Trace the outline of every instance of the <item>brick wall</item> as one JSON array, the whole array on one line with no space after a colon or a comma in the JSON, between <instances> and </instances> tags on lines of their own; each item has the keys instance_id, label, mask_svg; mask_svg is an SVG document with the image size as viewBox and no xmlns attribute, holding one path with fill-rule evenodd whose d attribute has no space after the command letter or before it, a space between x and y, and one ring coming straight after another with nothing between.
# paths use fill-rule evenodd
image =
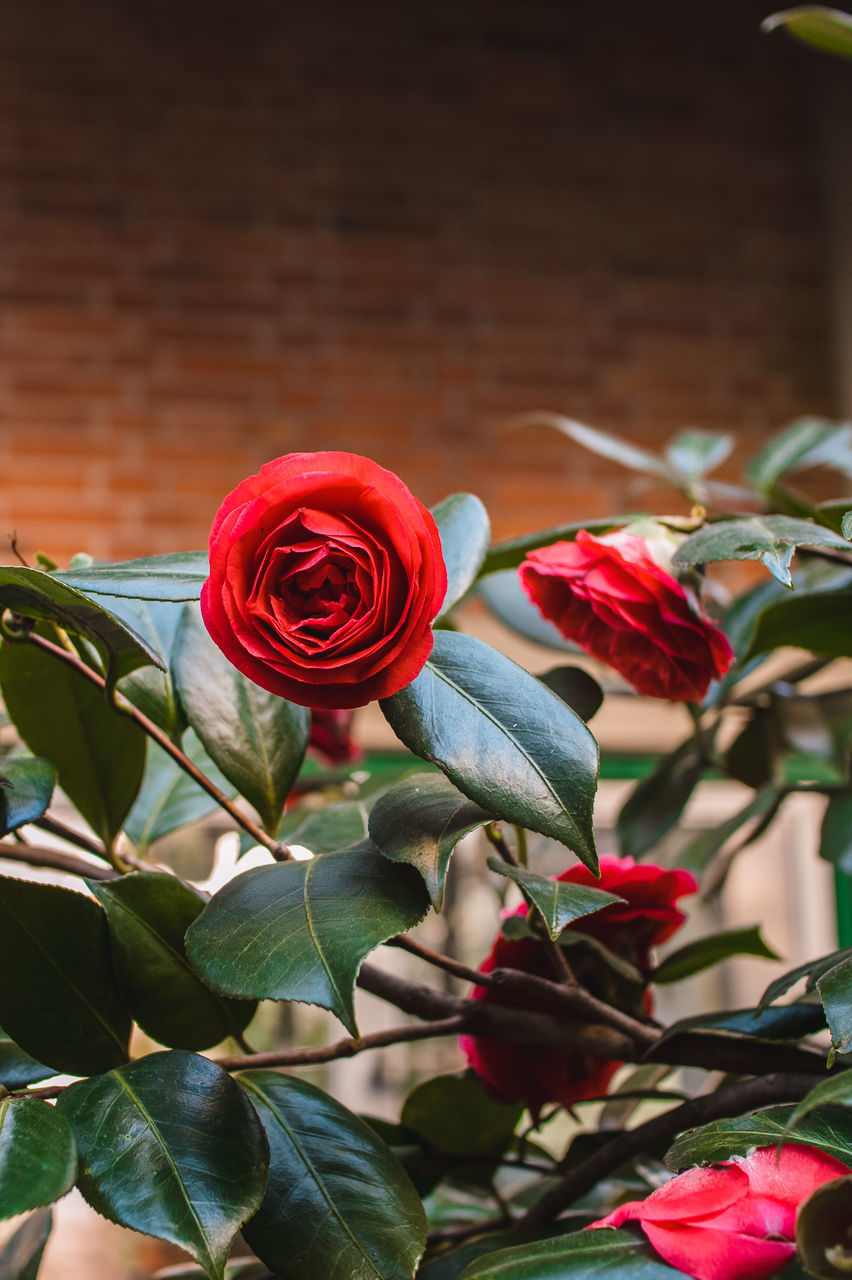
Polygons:
<instances>
[{"instance_id":1,"label":"brick wall","mask_svg":"<svg viewBox=\"0 0 852 1280\"><path fill-rule=\"evenodd\" d=\"M544 406L649 443L685 424L736 429L747 442L803 411L831 412L818 205L808 124L807 57L783 37L760 37L756 23L773 6L745 0L463 0L239 0L27 0L4 10L0 45L0 539L15 530L25 555L41 548L61 560L80 548L110 558L202 545L220 496L267 458L292 449L343 448L367 453L398 471L427 503L461 487L481 493L502 535L640 501L613 472L546 431L506 432L500 424L512 412Z\"/></svg>"}]
</instances>

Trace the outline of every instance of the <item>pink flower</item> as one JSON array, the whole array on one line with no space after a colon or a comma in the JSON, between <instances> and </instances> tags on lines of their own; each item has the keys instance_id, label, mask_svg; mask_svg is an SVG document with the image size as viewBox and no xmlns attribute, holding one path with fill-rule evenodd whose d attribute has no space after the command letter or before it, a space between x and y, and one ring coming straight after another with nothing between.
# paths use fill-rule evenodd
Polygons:
<instances>
[{"instance_id":1,"label":"pink flower","mask_svg":"<svg viewBox=\"0 0 852 1280\"><path fill-rule=\"evenodd\" d=\"M675 903L678 898L697 889L695 878L684 870L669 871L650 864L635 864L632 858L602 857L600 881L584 866L577 864L556 877L560 881L597 887L626 899L569 924L570 932L594 938L641 969L648 965L650 948L668 939L686 919ZM507 1042L484 1036L462 1036L459 1043L469 1062L493 1096L504 1102L523 1101L536 1118L545 1102L552 1101L566 1105L603 1094L620 1063L579 1052L570 1053L541 1046ZM509 939L500 934L479 970L485 974L497 968L513 968L548 979L555 978L545 946L533 938ZM504 1006L557 1014L565 1018L564 1011L548 997L512 988L489 988L476 986L470 998ZM613 978L603 961L591 954L570 957L580 979L599 995L617 1000L619 992L611 989ZM651 995L646 991L636 1012L651 1012ZM527 915L525 903L514 914Z\"/></svg>"},{"instance_id":2,"label":"pink flower","mask_svg":"<svg viewBox=\"0 0 852 1280\"><path fill-rule=\"evenodd\" d=\"M646 540L623 530L600 538L581 530L574 542L560 542L531 552L518 570L524 590L545 618L588 653L614 668L643 695L680 701L701 702L712 680L723 676L734 658L726 636L702 614L697 604L661 562L660 539Z\"/></svg>"},{"instance_id":3,"label":"pink flower","mask_svg":"<svg viewBox=\"0 0 852 1280\"><path fill-rule=\"evenodd\" d=\"M820 1185L851 1172L843 1163L813 1147L788 1143L779 1153L775 1145L758 1148L749 1155L719 1165L689 1169L650 1194L647 1199L624 1204L592 1227L617 1227L627 1221L638 1220L654 1248L666 1262L698 1280L762 1280L782 1269L795 1253L795 1221L798 1208Z\"/></svg>"}]
</instances>

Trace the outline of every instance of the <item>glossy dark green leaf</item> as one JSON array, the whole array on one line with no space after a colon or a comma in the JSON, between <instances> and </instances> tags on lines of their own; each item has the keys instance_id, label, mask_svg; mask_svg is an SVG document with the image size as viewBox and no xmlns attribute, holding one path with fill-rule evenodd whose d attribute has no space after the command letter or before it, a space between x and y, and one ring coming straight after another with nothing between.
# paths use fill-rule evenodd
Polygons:
<instances>
[{"instance_id":1,"label":"glossy dark green leaf","mask_svg":"<svg viewBox=\"0 0 852 1280\"><path fill-rule=\"evenodd\" d=\"M708 524L681 543L674 554L674 563L680 565L702 564L713 561L759 559L780 583L786 586L792 585L789 567L796 548L801 545L826 546L848 550L848 543L839 535L817 523L778 515L760 515Z\"/></svg>"},{"instance_id":2,"label":"glossy dark green leaf","mask_svg":"<svg viewBox=\"0 0 852 1280\"><path fill-rule=\"evenodd\" d=\"M175 830L216 810L217 802L166 752L154 742L149 741L145 771L139 792L122 828L139 852L145 851L150 844ZM182 749L195 766L230 799L236 794L236 789L219 771L192 730L187 730L183 737Z\"/></svg>"},{"instance_id":3,"label":"glossy dark green leaf","mask_svg":"<svg viewBox=\"0 0 852 1280\"><path fill-rule=\"evenodd\" d=\"M4 1031L0 1030L0 1082L6 1090L17 1090L57 1074L56 1069L37 1061L17 1045Z\"/></svg>"},{"instance_id":4,"label":"glossy dark green leaf","mask_svg":"<svg viewBox=\"0 0 852 1280\"><path fill-rule=\"evenodd\" d=\"M830 1066L835 1054L846 1054L852 1046L852 956L841 961L820 976L816 985L823 1003L832 1039L832 1049L829 1059Z\"/></svg>"},{"instance_id":5,"label":"glossy dark green leaf","mask_svg":"<svg viewBox=\"0 0 852 1280\"><path fill-rule=\"evenodd\" d=\"M616 827L622 855L640 857L649 850L674 826L703 774L704 764L699 747L693 739L689 739L672 752L660 759L652 772L638 782L629 796L618 817Z\"/></svg>"},{"instance_id":6,"label":"glossy dark green leaf","mask_svg":"<svg viewBox=\"0 0 852 1280\"><path fill-rule=\"evenodd\" d=\"M363 801L355 800L330 804L312 812L293 814L293 826L285 823L279 836L289 844L303 846L317 854L331 853L362 842L368 835L369 808Z\"/></svg>"},{"instance_id":7,"label":"glossy dark green leaf","mask_svg":"<svg viewBox=\"0 0 852 1280\"><path fill-rule=\"evenodd\" d=\"M783 995L800 981L806 979L806 990L813 990L819 978L825 973L843 960L852 957L852 948L844 948L798 965L769 984L761 997L760 1004L761 1009L772 1003Z\"/></svg>"},{"instance_id":8,"label":"glossy dark green leaf","mask_svg":"<svg viewBox=\"0 0 852 1280\"><path fill-rule=\"evenodd\" d=\"M809 1274L823 1280L847 1280L852 1270L852 1175L830 1181L819 1188L799 1207L796 1218L796 1244L798 1254ZM850 39L848 56L852 57L852 22L850 22Z\"/></svg>"},{"instance_id":9,"label":"glossy dark green leaf","mask_svg":"<svg viewBox=\"0 0 852 1280\"><path fill-rule=\"evenodd\" d=\"M123 597L104 597L116 614L142 636L160 659L163 668L149 666L127 675L119 684L119 690L144 714L168 734L173 741L179 741L187 722L185 712L177 693L171 668L172 656L184 615L184 603L139 600Z\"/></svg>"},{"instance_id":10,"label":"glossy dark green leaf","mask_svg":"<svg viewBox=\"0 0 852 1280\"><path fill-rule=\"evenodd\" d=\"M734 437L729 434L723 434L696 429L691 429L679 433L668 444L665 451L668 462L674 469L688 479L697 479L715 468L729 456L734 444Z\"/></svg>"},{"instance_id":11,"label":"glossy dark green leaf","mask_svg":"<svg viewBox=\"0 0 852 1280\"><path fill-rule=\"evenodd\" d=\"M664 1045L681 1034L704 1031L723 1031L770 1040L796 1040L824 1029L826 1022L824 1011L819 1003L800 1002L786 1005L772 1005L762 1009L746 1008L696 1014L678 1020L668 1026L652 1051L652 1056Z\"/></svg>"},{"instance_id":12,"label":"glossy dark green leaf","mask_svg":"<svg viewBox=\"0 0 852 1280\"><path fill-rule=\"evenodd\" d=\"M460 1280L588 1280L592 1276L599 1280L687 1280L684 1273L671 1268L659 1258L642 1238L626 1230L602 1228L595 1230L588 1230L504 1249L483 1255L468 1266L461 1274Z\"/></svg>"},{"instance_id":13,"label":"glossy dark green leaf","mask_svg":"<svg viewBox=\"0 0 852 1280\"><path fill-rule=\"evenodd\" d=\"M0 1218L9 1218L49 1204L63 1196L74 1184L77 1169L76 1152L71 1130L62 1114L46 1102L36 1098L6 1099L0 1100Z\"/></svg>"},{"instance_id":14,"label":"glossy dark green leaf","mask_svg":"<svg viewBox=\"0 0 852 1280\"><path fill-rule=\"evenodd\" d=\"M106 918L101 908L82 894L50 884L1 877L0 882L0 1022L16 1043L37 1059L51 1063L56 1070L80 1075L107 1070L126 1061L130 1020L120 996L113 969Z\"/></svg>"},{"instance_id":15,"label":"glossy dark green leaf","mask_svg":"<svg viewBox=\"0 0 852 1280\"><path fill-rule=\"evenodd\" d=\"M260 1122L245 1094L227 1073L206 1058L176 1050L146 1056L122 1068L70 1086L56 1103L72 1127L80 1158L79 1190L98 1213L117 1223L173 1243L187 1250L213 1280L221 1280L230 1247L241 1226L255 1211L264 1195L268 1166L268 1147Z\"/></svg>"},{"instance_id":16,"label":"glossy dark green leaf","mask_svg":"<svg viewBox=\"0 0 852 1280\"><path fill-rule=\"evenodd\" d=\"M538 675L539 680L554 692L586 722L592 719L602 704L604 695L601 687L595 679L581 667L560 666Z\"/></svg>"},{"instance_id":17,"label":"glossy dark green leaf","mask_svg":"<svg viewBox=\"0 0 852 1280\"><path fill-rule=\"evenodd\" d=\"M418 755L438 765L466 796L496 816L564 842L593 870L598 869L591 819L598 772L598 746L585 724L557 697L520 667L484 643L464 634L437 632L430 662L410 686L380 703L383 711L400 740Z\"/></svg>"},{"instance_id":18,"label":"glossy dark green leaf","mask_svg":"<svg viewBox=\"0 0 852 1280\"><path fill-rule=\"evenodd\" d=\"M852 876L852 790L835 793L830 796L822 821L819 851L820 857L831 863L848 876Z\"/></svg>"},{"instance_id":19,"label":"glossy dark green leaf","mask_svg":"<svg viewBox=\"0 0 852 1280\"><path fill-rule=\"evenodd\" d=\"M795 1140L797 1127L800 1122L818 1107L833 1104L852 1106L852 1070L847 1070L822 1080L799 1102L793 1110L787 1123L787 1135Z\"/></svg>"},{"instance_id":20,"label":"glossy dark green leaf","mask_svg":"<svg viewBox=\"0 0 852 1280\"><path fill-rule=\"evenodd\" d=\"M751 1148L777 1144L784 1140L787 1126L794 1110L793 1106L777 1106L744 1116L717 1121L682 1134L671 1147L665 1158L666 1165L675 1172L695 1164L707 1164L747 1155ZM839 1106L825 1106L805 1117L796 1130L796 1142L817 1147L848 1165L852 1160L852 1110Z\"/></svg>"},{"instance_id":21,"label":"glossy dark green leaf","mask_svg":"<svg viewBox=\"0 0 852 1280\"><path fill-rule=\"evenodd\" d=\"M307 1081L269 1071L245 1071L238 1078L261 1116L268 1136L271 1155L269 1182L263 1204L243 1235L256 1254L284 1280L411 1280L426 1242L426 1220L422 1204L402 1166L366 1123Z\"/></svg>"},{"instance_id":22,"label":"glossy dark green leaf","mask_svg":"<svg viewBox=\"0 0 852 1280\"><path fill-rule=\"evenodd\" d=\"M48 1208L42 1208L29 1215L8 1241L0 1253L0 1280L36 1280L42 1258L52 1227L52 1211Z\"/></svg>"},{"instance_id":23,"label":"glossy dark green leaf","mask_svg":"<svg viewBox=\"0 0 852 1280\"><path fill-rule=\"evenodd\" d=\"M225 1267L224 1280L277 1280L265 1265L255 1260L247 1260L243 1259L229 1264ZM169 1268L155 1273L151 1280L202 1280L206 1273L201 1269L193 1267L181 1268Z\"/></svg>"},{"instance_id":24,"label":"glossy dark green leaf","mask_svg":"<svg viewBox=\"0 0 852 1280\"><path fill-rule=\"evenodd\" d=\"M650 980L658 984L676 982L702 971L732 956L749 955L772 959L779 958L762 938L759 925L746 928L727 930L691 942L670 953L650 975Z\"/></svg>"},{"instance_id":25,"label":"glossy dark green leaf","mask_svg":"<svg viewBox=\"0 0 852 1280\"><path fill-rule=\"evenodd\" d=\"M60 785L104 844L110 845L120 829L138 789L144 768L146 736L131 720L114 709L102 691L69 666L27 643L3 643L0 649L0 682L6 709L17 730L34 755L46 757L56 768Z\"/></svg>"},{"instance_id":26,"label":"glossy dark green leaf","mask_svg":"<svg viewBox=\"0 0 852 1280\"><path fill-rule=\"evenodd\" d=\"M747 823L755 819L755 823L742 843L743 848L763 830L763 820L774 812L784 793L781 785L770 785L761 787L745 806L719 825L700 832L677 856L677 866L699 873L705 869L733 835Z\"/></svg>"},{"instance_id":27,"label":"glossy dark green leaf","mask_svg":"<svg viewBox=\"0 0 852 1280\"><path fill-rule=\"evenodd\" d=\"M615 903L624 902L623 898L593 887L561 881L535 873L523 867L515 867L495 857L489 857L488 865L492 871L509 878L519 885L538 910L544 920L551 938L555 940L572 921L600 910Z\"/></svg>"},{"instance_id":28,"label":"glossy dark green leaf","mask_svg":"<svg viewBox=\"0 0 852 1280\"><path fill-rule=\"evenodd\" d=\"M195 890L171 874L147 872L130 874L112 882L90 882L89 887L103 906L107 917L118 980L131 1016L153 1040L173 1048L203 1050L244 1029L255 1011L255 1002L230 1000L215 993L201 983L185 957L184 934L203 909L205 901Z\"/></svg>"},{"instance_id":29,"label":"glossy dark green leaf","mask_svg":"<svg viewBox=\"0 0 852 1280\"><path fill-rule=\"evenodd\" d=\"M469 493L457 493L451 495L432 509L432 514L438 527L448 582L446 595L438 617L443 617L458 603L474 583L488 549L490 537L490 525L487 512L479 498Z\"/></svg>"},{"instance_id":30,"label":"glossy dark green leaf","mask_svg":"<svg viewBox=\"0 0 852 1280\"><path fill-rule=\"evenodd\" d=\"M235 669L210 639L196 610L188 606L175 651L173 667L179 694L190 723L210 757L239 793L256 809L267 832L276 834L286 799L298 773L308 743L310 728L309 712L257 686Z\"/></svg>"},{"instance_id":31,"label":"glossy dark green leaf","mask_svg":"<svg viewBox=\"0 0 852 1280\"><path fill-rule=\"evenodd\" d=\"M643 517L646 513L634 512L603 519L593 519L561 525L495 544L488 552L480 572L480 578L498 572L517 568L524 560L530 551L561 541L573 541L579 531L583 530L598 536L631 523Z\"/></svg>"},{"instance_id":32,"label":"glossy dark green leaf","mask_svg":"<svg viewBox=\"0 0 852 1280\"><path fill-rule=\"evenodd\" d=\"M388 859L412 865L422 876L435 910L442 910L446 876L453 851L461 838L490 820L492 815L464 796L441 774L417 773L397 784L380 796L371 810L369 818L369 834L375 845Z\"/></svg>"},{"instance_id":33,"label":"glossy dark green leaf","mask_svg":"<svg viewBox=\"0 0 852 1280\"><path fill-rule=\"evenodd\" d=\"M227 995L301 1001L329 1009L355 1034L353 991L355 977L365 956L388 938L412 928L426 913L429 901L420 878L412 868L390 862L367 842L353 848L303 861L259 867L234 878L213 897L187 934L187 953L194 968L211 987Z\"/></svg>"},{"instance_id":34,"label":"glossy dark green leaf","mask_svg":"<svg viewBox=\"0 0 852 1280\"><path fill-rule=\"evenodd\" d=\"M818 464L831 465L845 473L852 461L850 445L850 428L845 424L835 424L819 418L802 418L775 435L770 440L749 463L747 470L750 479L760 490L768 490L785 471L800 469ZM767 22L778 25L777 20L782 15L776 15L776 20L768 18ZM797 10L787 10L788 15Z\"/></svg>"},{"instance_id":35,"label":"glossy dark green leaf","mask_svg":"<svg viewBox=\"0 0 852 1280\"><path fill-rule=\"evenodd\" d=\"M58 579L56 575L30 568L4 565L0 567L0 608L35 620L55 623L65 630L91 641L99 650L111 682L141 666L159 659L144 639L96 601L92 600Z\"/></svg>"},{"instance_id":36,"label":"glossy dark green leaf","mask_svg":"<svg viewBox=\"0 0 852 1280\"><path fill-rule=\"evenodd\" d=\"M403 1103L400 1122L415 1133L431 1147L450 1155L497 1159L508 1147L523 1112L523 1104L506 1105L493 1099L475 1074L468 1073L437 1076L416 1086Z\"/></svg>"},{"instance_id":37,"label":"glossy dark green leaf","mask_svg":"<svg viewBox=\"0 0 852 1280\"><path fill-rule=\"evenodd\" d=\"M784 646L803 648L828 657L852 657L852 595L847 592L797 594L769 606L760 614L756 624L749 657Z\"/></svg>"},{"instance_id":38,"label":"glossy dark green leaf","mask_svg":"<svg viewBox=\"0 0 852 1280\"><path fill-rule=\"evenodd\" d=\"M4 835L42 816L50 804L57 777L56 769L49 761L38 757L21 756L4 760L0 766L0 835Z\"/></svg>"},{"instance_id":39,"label":"glossy dark green leaf","mask_svg":"<svg viewBox=\"0 0 852 1280\"><path fill-rule=\"evenodd\" d=\"M190 601L199 599L201 588L209 572L206 551L171 553L113 563L96 563L60 572L54 575L57 580L80 591L99 595L154 601Z\"/></svg>"}]
</instances>

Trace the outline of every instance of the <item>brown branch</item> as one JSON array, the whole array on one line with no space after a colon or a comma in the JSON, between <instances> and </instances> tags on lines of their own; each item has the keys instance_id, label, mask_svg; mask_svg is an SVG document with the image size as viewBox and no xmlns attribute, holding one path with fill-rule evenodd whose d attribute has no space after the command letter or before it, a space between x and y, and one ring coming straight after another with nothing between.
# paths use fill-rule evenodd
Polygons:
<instances>
[{"instance_id":1,"label":"brown branch","mask_svg":"<svg viewBox=\"0 0 852 1280\"><path fill-rule=\"evenodd\" d=\"M270 836L226 797L165 733L127 699L115 690L112 702L116 710L130 718L172 758L231 818L279 861L289 860L292 856L288 846ZM74 654L48 640L31 630L25 637L26 641L47 652L70 667L97 687L107 692L106 680Z\"/></svg>"},{"instance_id":2,"label":"brown branch","mask_svg":"<svg viewBox=\"0 0 852 1280\"><path fill-rule=\"evenodd\" d=\"M400 935L390 943L453 975L480 986L498 989L516 988L545 997L573 1012L585 1014L590 1020L603 1023L647 1045L655 1044L660 1034L655 1028L639 1021L598 999L578 984L566 985L510 968L499 968L486 973L471 968L449 957L415 942L405 935Z\"/></svg>"},{"instance_id":3,"label":"brown branch","mask_svg":"<svg viewBox=\"0 0 852 1280\"><path fill-rule=\"evenodd\" d=\"M105 861L109 861L109 856L103 844L86 834L75 830L49 814L43 814L30 824L58 837L84 850Z\"/></svg>"},{"instance_id":4,"label":"brown branch","mask_svg":"<svg viewBox=\"0 0 852 1280\"><path fill-rule=\"evenodd\" d=\"M120 874L110 867L88 862L72 854L57 850L38 847L27 844L18 843L12 844L0 843L0 858L39 867L49 868L97 880L113 880Z\"/></svg>"},{"instance_id":5,"label":"brown branch","mask_svg":"<svg viewBox=\"0 0 852 1280\"><path fill-rule=\"evenodd\" d=\"M217 1065L227 1071L236 1071L259 1068L316 1064L354 1056L364 1051L396 1044L459 1034L465 1028L465 1019L459 1015L440 1020L422 1023L418 1025L399 1027L366 1035L359 1038L348 1037L326 1046L310 1049L294 1049L225 1057L215 1060Z\"/></svg>"},{"instance_id":6,"label":"brown branch","mask_svg":"<svg viewBox=\"0 0 852 1280\"><path fill-rule=\"evenodd\" d=\"M547 1224L594 1185L632 1157L646 1151L656 1151L684 1130L771 1104L799 1101L813 1086L813 1077L808 1074L772 1074L729 1086L710 1094L702 1095L613 1138L610 1142L574 1168L538 1200L516 1224L518 1230L534 1230Z\"/></svg>"}]
</instances>

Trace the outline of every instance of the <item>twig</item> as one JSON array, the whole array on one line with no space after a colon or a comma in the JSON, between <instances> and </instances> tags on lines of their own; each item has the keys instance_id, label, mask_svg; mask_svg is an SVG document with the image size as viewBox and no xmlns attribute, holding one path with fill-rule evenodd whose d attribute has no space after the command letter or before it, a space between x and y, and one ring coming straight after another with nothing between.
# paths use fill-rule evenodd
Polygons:
<instances>
[{"instance_id":1,"label":"twig","mask_svg":"<svg viewBox=\"0 0 852 1280\"><path fill-rule=\"evenodd\" d=\"M294 1049L225 1057L215 1060L218 1066L227 1071L237 1071L257 1068L316 1064L354 1056L364 1051L395 1044L459 1034L465 1025L465 1018L459 1014L445 1019L390 1029L366 1035L360 1038L348 1037L326 1046L309 1049Z\"/></svg>"},{"instance_id":2,"label":"twig","mask_svg":"<svg viewBox=\"0 0 852 1280\"><path fill-rule=\"evenodd\" d=\"M289 860L292 856L288 846L272 837L245 814L207 778L161 729L118 692L113 692L113 704L116 710L129 717L173 759L202 789L206 791L229 816L279 861ZM25 640L62 661L99 688L107 692L107 681L76 655L44 638L34 631L26 633Z\"/></svg>"},{"instance_id":3,"label":"twig","mask_svg":"<svg viewBox=\"0 0 852 1280\"><path fill-rule=\"evenodd\" d=\"M119 873L110 867L88 862L72 854L61 851L19 843L12 844L0 843L0 858L27 864L36 867L45 867L97 880L111 880L117 878Z\"/></svg>"},{"instance_id":4,"label":"twig","mask_svg":"<svg viewBox=\"0 0 852 1280\"><path fill-rule=\"evenodd\" d=\"M479 986L497 989L515 988L525 990L548 998L573 1012L586 1014L591 1020L602 1022L646 1045L653 1045L661 1034L650 1026L599 1000L578 984L566 985L510 968L499 968L486 973L471 968L450 957L432 950L401 934L390 943L456 976Z\"/></svg>"},{"instance_id":5,"label":"twig","mask_svg":"<svg viewBox=\"0 0 852 1280\"><path fill-rule=\"evenodd\" d=\"M84 833L77 831L49 814L43 814L30 824L58 837L84 850L105 861L109 861L109 856L103 844Z\"/></svg>"},{"instance_id":6,"label":"twig","mask_svg":"<svg viewBox=\"0 0 852 1280\"><path fill-rule=\"evenodd\" d=\"M729 1086L710 1094L702 1095L615 1137L603 1147L574 1168L544 1194L515 1225L519 1230L532 1230L547 1224L601 1179L607 1176L627 1160L642 1152L655 1150L686 1129L773 1103L797 1101L813 1087L813 1077L807 1074L772 1074Z\"/></svg>"}]
</instances>

